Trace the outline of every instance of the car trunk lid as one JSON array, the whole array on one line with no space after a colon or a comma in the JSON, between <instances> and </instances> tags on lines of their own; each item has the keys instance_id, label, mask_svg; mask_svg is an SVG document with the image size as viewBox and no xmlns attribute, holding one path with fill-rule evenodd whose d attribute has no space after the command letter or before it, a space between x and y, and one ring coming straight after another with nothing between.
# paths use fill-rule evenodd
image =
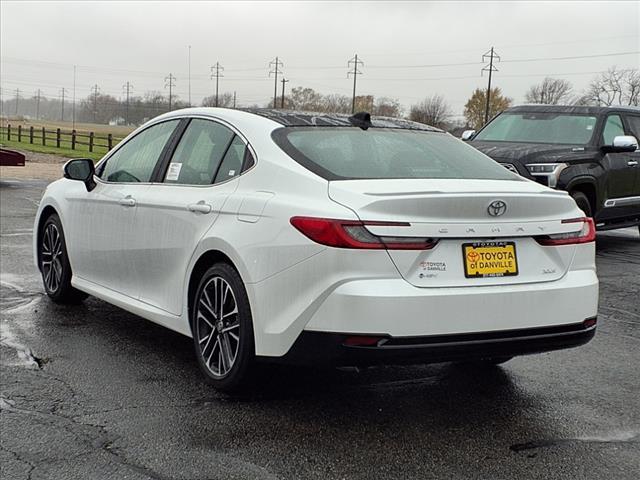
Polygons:
<instances>
[{"instance_id":1,"label":"car trunk lid","mask_svg":"<svg viewBox=\"0 0 640 480\"><path fill-rule=\"evenodd\" d=\"M575 249L572 245L564 247L543 247L535 240L535 236L575 231L579 226L561 222L577 216L575 202L564 192L557 192L528 181L440 179L397 179L391 180L346 180L329 182L329 198L351 209L364 222L396 222L396 225L366 225L372 234L388 237L401 237L438 238L438 244L430 250L388 250L389 255L403 277L413 285L421 287L440 287L526 283L555 280L563 276L569 268ZM469 277L465 269L466 244L477 244L474 248L483 248L478 242L499 242L495 246L515 251L517 275ZM489 211L496 202L504 204L504 212L495 211L493 216ZM500 261L495 256L487 261Z\"/></svg>"}]
</instances>

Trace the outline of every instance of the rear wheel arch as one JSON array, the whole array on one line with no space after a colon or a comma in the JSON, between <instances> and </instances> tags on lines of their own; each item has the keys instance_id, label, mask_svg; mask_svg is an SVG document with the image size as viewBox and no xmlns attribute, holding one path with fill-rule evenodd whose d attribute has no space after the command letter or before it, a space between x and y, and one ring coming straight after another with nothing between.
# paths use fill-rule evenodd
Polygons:
<instances>
[{"instance_id":1,"label":"rear wheel arch","mask_svg":"<svg viewBox=\"0 0 640 480\"><path fill-rule=\"evenodd\" d=\"M235 270L242 280L242 275L239 270L229 256L220 250L208 250L200 255L198 259L195 263L190 273L188 282L187 295L187 310L190 328L191 328L191 306L195 296L202 275L212 266L217 263L223 263L227 264ZM245 283L243 278L243 283Z\"/></svg>"}]
</instances>

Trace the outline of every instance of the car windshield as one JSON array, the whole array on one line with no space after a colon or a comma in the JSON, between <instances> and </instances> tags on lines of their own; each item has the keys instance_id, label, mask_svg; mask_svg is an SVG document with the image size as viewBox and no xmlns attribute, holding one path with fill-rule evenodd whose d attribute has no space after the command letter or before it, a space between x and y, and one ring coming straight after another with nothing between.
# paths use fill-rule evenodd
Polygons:
<instances>
[{"instance_id":1,"label":"car windshield","mask_svg":"<svg viewBox=\"0 0 640 480\"><path fill-rule=\"evenodd\" d=\"M453 179L474 179L521 180L521 178L510 172L474 148L445 133L391 128L371 128L364 130L354 127L285 127L273 132L274 141L295 160L310 170L329 180L352 179L430 178Z\"/></svg>"},{"instance_id":2,"label":"car windshield","mask_svg":"<svg viewBox=\"0 0 640 480\"><path fill-rule=\"evenodd\" d=\"M596 117L591 115L527 112L505 113L500 115L478 133L474 140L557 144L586 145L592 137L596 122Z\"/></svg>"}]
</instances>

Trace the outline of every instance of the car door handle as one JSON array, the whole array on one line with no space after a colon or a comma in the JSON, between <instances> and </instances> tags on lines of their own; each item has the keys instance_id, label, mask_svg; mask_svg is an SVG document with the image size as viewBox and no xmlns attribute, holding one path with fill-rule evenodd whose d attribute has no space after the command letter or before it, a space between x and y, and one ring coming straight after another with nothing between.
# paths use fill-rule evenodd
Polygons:
<instances>
[{"instance_id":1,"label":"car door handle","mask_svg":"<svg viewBox=\"0 0 640 480\"><path fill-rule=\"evenodd\" d=\"M128 196L123 198L119 201L119 203L120 205L128 207L134 207L136 204L136 200L130 196Z\"/></svg>"},{"instance_id":2,"label":"car door handle","mask_svg":"<svg viewBox=\"0 0 640 480\"><path fill-rule=\"evenodd\" d=\"M630 160L632 161L628 161L628 166L637 166L639 162L634 160Z\"/></svg>"},{"instance_id":3,"label":"car door handle","mask_svg":"<svg viewBox=\"0 0 640 480\"><path fill-rule=\"evenodd\" d=\"M190 211L199 213L206 214L210 213L212 210L212 206L209 204L203 202L205 201L202 201L195 204L191 204L187 206Z\"/></svg>"}]
</instances>

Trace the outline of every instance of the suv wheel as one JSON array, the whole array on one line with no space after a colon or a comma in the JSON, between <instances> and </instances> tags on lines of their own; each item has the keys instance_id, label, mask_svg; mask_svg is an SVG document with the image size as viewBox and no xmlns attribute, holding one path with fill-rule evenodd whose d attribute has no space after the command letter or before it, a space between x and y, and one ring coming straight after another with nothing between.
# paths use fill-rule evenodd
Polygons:
<instances>
[{"instance_id":1,"label":"suv wheel","mask_svg":"<svg viewBox=\"0 0 640 480\"><path fill-rule=\"evenodd\" d=\"M569 193L576 203L579 208L584 212L587 217L592 217L593 215L592 208L589 201L588 197L582 192L578 191L574 191Z\"/></svg>"},{"instance_id":2,"label":"suv wheel","mask_svg":"<svg viewBox=\"0 0 640 480\"><path fill-rule=\"evenodd\" d=\"M255 356L254 338L250 306L244 285L238 273L227 263L217 263L206 271L201 279L190 309L192 330L195 350L199 365L209 381L219 390L230 392L240 390L248 384L253 368Z\"/></svg>"}]
</instances>

